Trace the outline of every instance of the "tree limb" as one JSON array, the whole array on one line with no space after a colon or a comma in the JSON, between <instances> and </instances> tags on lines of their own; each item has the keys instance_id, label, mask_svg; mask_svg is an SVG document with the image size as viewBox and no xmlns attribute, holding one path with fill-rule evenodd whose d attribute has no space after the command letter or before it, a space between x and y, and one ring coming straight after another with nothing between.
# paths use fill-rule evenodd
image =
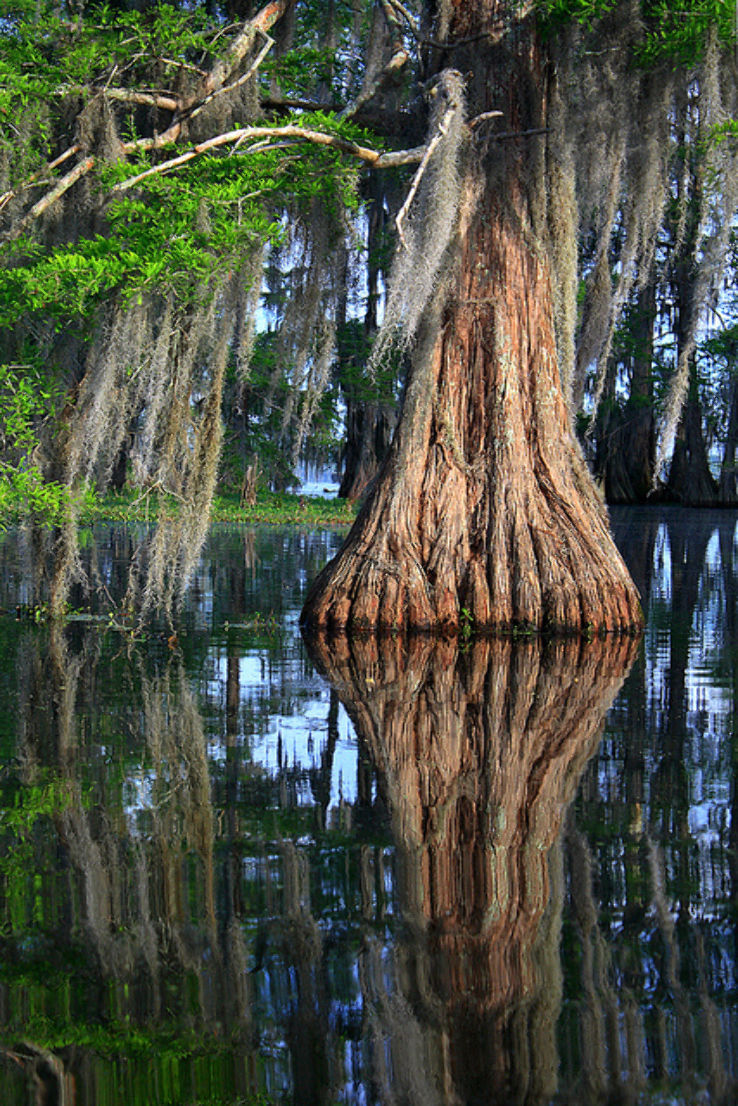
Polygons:
<instances>
[{"instance_id":1,"label":"tree limb","mask_svg":"<svg viewBox=\"0 0 738 1106\"><path fill-rule=\"evenodd\" d=\"M146 92L114 87L94 89L96 93L120 102L159 107L163 110L176 111L182 107L179 99L169 95L151 91Z\"/></svg>"},{"instance_id":2,"label":"tree limb","mask_svg":"<svg viewBox=\"0 0 738 1106\"><path fill-rule=\"evenodd\" d=\"M66 192L80 179L90 171L96 163L96 159L90 156L77 164L72 170L58 181L54 188L45 194L27 213L19 223L7 236L10 241L20 236L27 225L42 214L59 198Z\"/></svg>"},{"instance_id":3,"label":"tree limb","mask_svg":"<svg viewBox=\"0 0 738 1106\"><path fill-rule=\"evenodd\" d=\"M251 77L266 56L274 42L267 32L295 0L270 0L239 32L223 60L216 63L195 94L183 101L159 92L108 88L99 90L100 94L124 102L154 105L174 112L174 117L164 132L121 143L123 155L161 149L174 143L181 135L183 124L199 112L216 97L238 87ZM308 143L334 148L375 168L382 169L421 162L421 170L414 183L415 190L435 144L384 153L332 134L294 125L282 127L244 127L215 136L174 157L130 177L114 186L110 194L122 194L143 180L175 169L211 150L230 145L236 146L250 139L283 140ZM97 164L97 157L90 155L81 160L35 203L15 227L5 235L6 241L19 237L28 224L45 212ZM341 114L349 114L371 98L385 79L409 58L400 38L396 37L396 49L388 64L371 87ZM258 35L264 36L264 44L246 71L229 83L225 83L237 70ZM20 191L39 179L45 170L41 170L19 187L0 196L0 210ZM45 167L46 172L52 170L80 151L79 145L74 145ZM389 0L381 0L390 27L399 35L399 23Z\"/></svg>"},{"instance_id":4,"label":"tree limb","mask_svg":"<svg viewBox=\"0 0 738 1106\"><path fill-rule=\"evenodd\" d=\"M375 96L389 79L406 65L409 59L409 54L402 40L402 29L390 0L380 0L382 8L388 27L393 38L392 45L392 56L375 78L366 87L361 89L353 101L349 102L340 114L339 118L351 118L365 104Z\"/></svg>"},{"instance_id":5,"label":"tree limb","mask_svg":"<svg viewBox=\"0 0 738 1106\"><path fill-rule=\"evenodd\" d=\"M403 246L407 250L407 243L403 232L402 225L407 215L413 200L416 194L421 180L426 170L431 157L442 137L447 133L448 125L453 114L453 109L449 108L444 114L433 137L424 149L421 161L412 182L406 198L395 220L399 238Z\"/></svg>"},{"instance_id":6,"label":"tree limb","mask_svg":"<svg viewBox=\"0 0 738 1106\"><path fill-rule=\"evenodd\" d=\"M41 169L27 178L25 182L16 188L8 190L0 196L0 212L6 206L8 202L16 196L22 191L30 187L47 173L52 171L71 157L78 153L80 149L79 145L75 144L66 150L56 158L49 162Z\"/></svg>"},{"instance_id":7,"label":"tree limb","mask_svg":"<svg viewBox=\"0 0 738 1106\"><path fill-rule=\"evenodd\" d=\"M152 167L115 185L111 193L123 193L144 179L176 168L211 150L227 145L239 145L250 138L279 139L289 139L334 148L377 168L386 168L419 161L426 151L426 147L402 151L395 151L385 154L332 134L292 125L281 127L245 127L215 136L193 147L184 153Z\"/></svg>"},{"instance_id":8,"label":"tree limb","mask_svg":"<svg viewBox=\"0 0 738 1106\"><path fill-rule=\"evenodd\" d=\"M270 29L293 5L294 0L271 0L256 15L245 24L232 43L225 57L215 63L200 91L199 100L224 85L236 71L253 44L257 35L261 33L267 37Z\"/></svg>"},{"instance_id":9,"label":"tree limb","mask_svg":"<svg viewBox=\"0 0 738 1106\"><path fill-rule=\"evenodd\" d=\"M234 81L215 90L208 94L195 108L188 112L187 118L192 119L204 109L216 97L230 92L246 83L258 68L273 46L275 41L263 31L265 41L261 49L247 70Z\"/></svg>"}]
</instances>

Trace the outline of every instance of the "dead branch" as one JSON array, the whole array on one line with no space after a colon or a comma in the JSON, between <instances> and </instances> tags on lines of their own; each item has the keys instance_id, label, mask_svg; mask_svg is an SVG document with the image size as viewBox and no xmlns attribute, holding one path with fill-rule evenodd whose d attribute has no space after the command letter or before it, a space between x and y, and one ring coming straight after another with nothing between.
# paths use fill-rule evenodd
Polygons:
<instances>
[{"instance_id":1,"label":"dead branch","mask_svg":"<svg viewBox=\"0 0 738 1106\"><path fill-rule=\"evenodd\" d=\"M178 98L165 94L152 91L139 91L113 87L107 87L103 89L95 89L99 94L120 102L159 107L163 110L176 111L182 107Z\"/></svg>"},{"instance_id":2,"label":"dead branch","mask_svg":"<svg viewBox=\"0 0 738 1106\"><path fill-rule=\"evenodd\" d=\"M274 40L264 32L265 42L254 60L244 73L231 83L215 90L207 96L193 109L188 114L189 119L193 118L203 110L216 97L230 92L246 83L256 71L274 45Z\"/></svg>"},{"instance_id":3,"label":"dead branch","mask_svg":"<svg viewBox=\"0 0 738 1106\"><path fill-rule=\"evenodd\" d=\"M47 173L52 171L71 157L78 153L80 149L79 145L75 144L66 150L56 158L49 162L41 169L32 175L22 184L15 189L11 189L0 195L0 212L7 204L7 203L25 189L31 187L34 183L39 182L45 177Z\"/></svg>"},{"instance_id":4,"label":"dead branch","mask_svg":"<svg viewBox=\"0 0 738 1106\"><path fill-rule=\"evenodd\" d=\"M469 121L468 125L471 130L480 124L491 119L502 117L503 112L496 110L481 113Z\"/></svg>"},{"instance_id":5,"label":"dead branch","mask_svg":"<svg viewBox=\"0 0 738 1106\"><path fill-rule=\"evenodd\" d=\"M112 193L123 193L141 181L154 175L167 172L178 167L211 150L228 145L239 145L250 138L267 139L290 139L335 148L342 152L375 166L383 157L378 151L362 146L338 136L293 125L281 127L245 127L215 136L193 147L184 153L150 168L113 186Z\"/></svg>"},{"instance_id":6,"label":"dead branch","mask_svg":"<svg viewBox=\"0 0 738 1106\"><path fill-rule=\"evenodd\" d=\"M407 244L402 227L403 222L407 215L432 155L442 137L446 134L454 109L448 108L440 122L437 131L425 148L419 165L406 198L395 220L399 238L403 246L407 249Z\"/></svg>"},{"instance_id":7,"label":"dead branch","mask_svg":"<svg viewBox=\"0 0 738 1106\"><path fill-rule=\"evenodd\" d=\"M225 57L214 65L201 90L198 100L208 96L212 92L226 84L236 71L253 44L259 32L267 38L270 29L292 6L295 0L271 0L250 20L245 24L232 43Z\"/></svg>"},{"instance_id":8,"label":"dead branch","mask_svg":"<svg viewBox=\"0 0 738 1106\"><path fill-rule=\"evenodd\" d=\"M78 163L68 174L58 181L54 188L45 194L30 210L19 223L7 236L10 241L19 237L28 224L45 212L52 204L71 188L74 184L91 170L97 161L94 157L89 157Z\"/></svg>"}]
</instances>

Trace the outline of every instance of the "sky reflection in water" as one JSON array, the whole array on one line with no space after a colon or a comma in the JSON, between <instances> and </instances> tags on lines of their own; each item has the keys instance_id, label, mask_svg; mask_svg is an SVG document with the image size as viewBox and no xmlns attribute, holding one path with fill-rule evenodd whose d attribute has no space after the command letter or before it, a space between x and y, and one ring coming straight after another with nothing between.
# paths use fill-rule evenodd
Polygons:
<instances>
[{"instance_id":1,"label":"sky reflection in water","mask_svg":"<svg viewBox=\"0 0 738 1106\"><path fill-rule=\"evenodd\" d=\"M163 631L135 644L103 621L78 620L61 630L0 617L0 1102L85 1104L396 1103L733 1103L736 1099L735 893L738 876L734 702L738 679L735 514L627 509L613 512L614 529L649 611L643 643L481 643L458 649L424 642L305 648L296 626L304 586L339 542L336 535L226 528L214 531L174 650ZM90 550L100 580L116 595L131 545L127 532L102 528ZM2 546L4 607L22 602L15 540Z\"/></svg>"}]
</instances>

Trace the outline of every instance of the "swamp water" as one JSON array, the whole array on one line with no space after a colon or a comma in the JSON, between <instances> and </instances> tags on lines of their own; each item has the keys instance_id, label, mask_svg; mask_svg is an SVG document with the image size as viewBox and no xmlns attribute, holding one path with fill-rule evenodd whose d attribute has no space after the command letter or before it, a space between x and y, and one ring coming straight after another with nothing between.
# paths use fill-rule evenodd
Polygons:
<instances>
[{"instance_id":1,"label":"swamp water","mask_svg":"<svg viewBox=\"0 0 738 1106\"><path fill-rule=\"evenodd\" d=\"M117 626L80 617L62 629L14 619L15 605L25 601L13 536L0 549L0 681L0 1104L67 1106L240 1106L245 1103L450 1105L738 1102L738 998L736 970L738 863L738 540L733 512L613 511L614 530L649 611L644 641L436 643L419 640L335 647L303 643L296 624L305 585L339 543L335 533L215 528L175 642L164 631L134 642ZM118 594L131 539L124 529L102 527L87 550L101 587Z\"/></svg>"}]
</instances>

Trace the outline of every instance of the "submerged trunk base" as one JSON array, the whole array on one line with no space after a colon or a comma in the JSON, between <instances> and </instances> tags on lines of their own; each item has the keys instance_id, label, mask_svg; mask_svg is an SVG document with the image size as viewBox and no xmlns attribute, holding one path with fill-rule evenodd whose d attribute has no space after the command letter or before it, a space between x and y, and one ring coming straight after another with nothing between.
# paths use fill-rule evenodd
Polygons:
<instances>
[{"instance_id":1,"label":"submerged trunk base","mask_svg":"<svg viewBox=\"0 0 738 1106\"><path fill-rule=\"evenodd\" d=\"M415 540L410 539L407 525L398 526L396 511L385 501L380 488L357 520L344 548L314 581L302 614L303 625L314 631L365 633L422 632L466 637L479 633L494 635L638 633L644 625L638 594L598 512L580 525L568 510L535 524L511 511L494 527L494 537L485 542L474 535L473 512L461 487L445 506L444 525L453 532L451 539L440 530L426 548L417 534L424 529L422 517L415 522Z\"/></svg>"}]
</instances>

